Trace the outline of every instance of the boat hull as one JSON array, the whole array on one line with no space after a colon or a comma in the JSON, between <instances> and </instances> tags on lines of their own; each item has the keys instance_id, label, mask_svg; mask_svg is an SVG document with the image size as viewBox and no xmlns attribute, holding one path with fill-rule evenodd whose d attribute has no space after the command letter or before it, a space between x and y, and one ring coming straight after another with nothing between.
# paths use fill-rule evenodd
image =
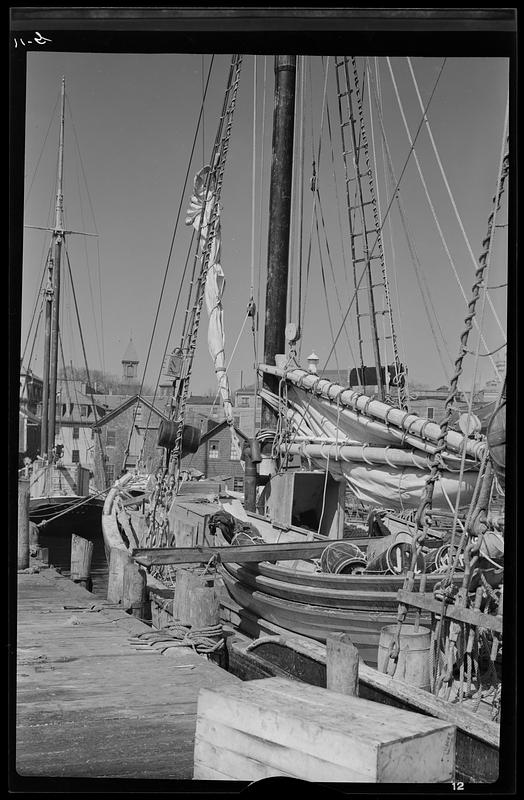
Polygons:
<instances>
[{"instance_id":1,"label":"boat hull","mask_svg":"<svg viewBox=\"0 0 524 800\"><path fill-rule=\"evenodd\" d=\"M331 633L341 632L349 634L364 661L376 667L381 628L397 623L398 600L396 594L403 582L402 577L390 576L390 591L358 589L361 577L369 586L370 580L365 576L321 576L307 573L301 576L292 570L287 570L267 564L260 565L260 569L264 572L279 576L280 580L259 574L257 568L241 566L237 564L224 564L219 568L227 593L237 604L250 613L296 633L323 643ZM313 585L316 578L340 579L340 589L323 588ZM380 576L372 576L377 587L384 584ZM405 622L413 622L416 615L409 613ZM295 579L295 583L287 581L286 576ZM352 588L342 588L345 582Z\"/></svg>"},{"instance_id":2,"label":"boat hull","mask_svg":"<svg viewBox=\"0 0 524 800\"><path fill-rule=\"evenodd\" d=\"M80 518L83 520L91 519L94 521L99 521L102 513L103 505L103 501L99 498L88 499L81 496L48 496L30 498L29 515L31 521L37 523L47 519L52 518L59 514L67 512L68 517Z\"/></svg>"}]
</instances>

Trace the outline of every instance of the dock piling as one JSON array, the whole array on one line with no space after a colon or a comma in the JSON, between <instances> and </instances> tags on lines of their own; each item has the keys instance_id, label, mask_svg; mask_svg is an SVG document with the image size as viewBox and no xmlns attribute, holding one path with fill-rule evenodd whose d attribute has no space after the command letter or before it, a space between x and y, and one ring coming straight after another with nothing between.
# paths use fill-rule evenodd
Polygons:
<instances>
[{"instance_id":1,"label":"dock piling","mask_svg":"<svg viewBox=\"0 0 524 800\"><path fill-rule=\"evenodd\" d=\"M92 581L90 576L92 555L94 546L92 542L72 533L71 542L71 557L70 578L76 583L80 584L90 592L92 588Z\"/></svg>"},{"instance_id":2,"label":"dock piling","mask_svg":"<svg viewBox=\"0 0 524 800\"><path fill-rule=\"evenodd\" d=\"M132 559L128 552L122 548L116 547L112 547L110 552L108 581L107 594L107 598L109 602L117 604L122 602L123 594L124 568L127 564L132 563Z\"/></svg>"},{"instance_id":3,"label":"dock piling","mask_svg":"<svg viewBox=\"0 0 524 800\"><path fill-rule=\"evenodd\" d=\"M145 619L146 615L147 589L147 579L145 569L133 561L124 565L123 575L122 598L122 605L125 610L130 612L134 616L141 619Z\"/></svg>"},{"instance_id":4,"label":"dock piling","mask_svg":"<svg viewBox=\"0 0 524 800\"><path fill-rule=\"evenodd\" d=\"M353 644L349 635L342 633L333 633L326 639L326 685L328 689L351 696L358 696L359 652Z\"/></svg>"},{"instance_id":5,"label":"dock piling","mask_svg":"<svg viewBox=\"0 0 524 800\"><path fill-rule=\"evenodd\" d=\"M30 491L30 481L26 478L19 478L18 485L18 549L17 566L18 570L28 569L29 565L30 554L29 541L29 513Z\"/></svg>"}]
</instances>

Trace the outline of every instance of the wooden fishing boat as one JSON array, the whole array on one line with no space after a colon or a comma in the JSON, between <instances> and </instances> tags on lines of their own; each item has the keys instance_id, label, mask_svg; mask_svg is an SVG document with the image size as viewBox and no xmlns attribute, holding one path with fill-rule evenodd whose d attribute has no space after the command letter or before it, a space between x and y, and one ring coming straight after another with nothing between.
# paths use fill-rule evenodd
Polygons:
<instances>
[{"instance_id":1,"label":"wooden fishing boat","mask_svg":"<svg viewBox=\"0 0 524 800\"><path fill-rule=\"evenodd\" d=\"M189 563L205 566L214 554L223 560L213 565L223 584L222 619L256 637L265 625L320 644L333 633L348 632L367 667L377 664L382 629L426 622L436 625L432 603L461 605L462 621L474 627L475 612L496 615L502 609L499 590L503 580L503 555L479 551L498 571L494 582L485 581L478 595L482 566L477 547L474 563L460 564L455 528L460 526L468 559L480 536L458 512L460 502L483 527L481 537L494 528L487 512L494 479L488 467L491 455L485 436L473 437L450 428L453 392L443 425L410 412L405 405L404 370L397 357L391 368L396 379L397 398L386 397L387 370L380 362L375 311L368 309L376 361L371 381L361 354L358 383L346 387L317 374L316 368L301 369L296 360L297 326L286 324L287 252L290 186L289 121L294 105L294 56L275 58L274 157L279 169L273 169L267 297L265 363L258 365L263 405L261 429L253 440L246 440L233 423L225 365L222 327L219 201L241 58L233 57L219 133L209 167L198 173L187 221L197 229L202 268L180 347L172 355L173 396L171 423L160 427L159 444L165 449L165 462L155 477L137 471L118 480L106 499L102 522L109 562L115 549L124 551L146 568L151 600L165 620L172 613L177 569ZM245 467L245 497L242 506L226 488L180 480L185 408L202 302L205 295L210 317L210 345L227 423L240 446ZM372 272L370 254L380 238L380 224L365 216L362 206L376 206L371 181L360 197L361 228L352 228L353 262L366 264L354 293L365 275L371 300L378 276ZM389 512L392 529L373 535L344 540L346 487L365 507ZM441 686L446 670L463 669L449 649L458 639L447 621L436 623L437 689ZM358 546L364 563L348 566L342 557L330 566L321 558L334 543ZM445 538L426 516L427 509L452 512L451 537ZM365 151L365 126L349 108L354 151ZM414 693L412 702L390 683L382 688L392 703L419 705ZM287 544L306 543L317 556L293 558ZM353 179L362 191L363 164L356 159ZM340 98L360 93L357 85L338 87ZM336 61L337 77L352 66L346 56ZM438 565L442 547L450 546L446 563ZM481 780L492 779L492 768L478 771ZM399 515L408 508L417 513L411 521ZM466 751L475 735L464 728ZM498 644L492 648L491 667L495 670ZM471 677L472 648L466 673ZM285 261L284 275L275 266ZM487 744L497 753L494 738ZM476 773L471 764L463 774ZM387 280L380 285L387 296ZM401 561L389 558L394 550ZM439 656L442 636L444 657ZM371 383L377 391L365 392Z\"/></svg>"}]
</instances>

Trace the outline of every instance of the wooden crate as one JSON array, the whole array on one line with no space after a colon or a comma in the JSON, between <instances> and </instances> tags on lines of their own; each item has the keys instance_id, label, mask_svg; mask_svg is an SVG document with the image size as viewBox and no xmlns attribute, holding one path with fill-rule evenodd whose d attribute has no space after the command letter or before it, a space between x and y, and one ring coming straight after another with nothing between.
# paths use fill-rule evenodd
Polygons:
<instances>
[{"instance_id":1,"label":"wooden crate","mask_svg":"<svg viewBox=\"0 0 524 800\"><path fill-rule=\"evenodd\" d=\"M283 678L269 678L216 689L202 689L199 695L194 756L194 779L255 780L273 776L287 776L319 782L423 783L450 782L454 777L455 745L455 726L440 720Z\"/></svg>"},{"instance_id":2,"label":"wooden crate","mask_svg":"<svg viewBox=\"0 0 524 800\"><path fill-rule=\"evenodd\" d=\"M168 513L170 528L174 533L176 547L189 547L215 543L214 539L210 534L208 528L209 517L221 509L221 504L212 502L198 502L191 499L181 499L176 497Z\"/></svg>"}]
</instances>

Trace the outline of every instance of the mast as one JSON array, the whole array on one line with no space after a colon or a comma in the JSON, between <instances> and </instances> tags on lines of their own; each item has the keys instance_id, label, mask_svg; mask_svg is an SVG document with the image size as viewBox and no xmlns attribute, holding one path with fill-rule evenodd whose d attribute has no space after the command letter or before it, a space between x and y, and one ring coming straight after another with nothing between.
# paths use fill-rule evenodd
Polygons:
<instances>
[{"instance_id":1,"label":"mast","mask_svg":"<svg viewBox=\"0 0 524 800\"><path fill-rule=\"evenodd\" d=\"M287 293L289 258L290 224L295 100L296 56L275 56L275 94L273 124L271 181L270 188L267 280L265 314L264 363L275 365L275 355L285 351L285 334L287 307ZM261 415L261 428L276 429L277 414L263 401ZM263 386L273 392L278 392L278 379L265 373Z\"/></svg>"},{"instance_id":2,"label":"mast","mask_svg":"<svg viewBox=\"0 0 524 800\"><path fill-rule=\"evenodd\" d=\"M55 215L55 226L53 232L52 257L52 305L49 362L49 391L47 421L47 453L49 459L55 443L56 415L56 399L59 335L60 282L61 252L63 240L63 166L64 144L65 92L65 78L62 77L59 145Z\"/></svg>"},{"instance_id":3,"label":"mast","mask_svg":"<svg viewBox=\"0 0 524 800\"><path fill-rule=\"evenodd\" d=\"M47 264L47 283L44 291L45 311L44 355L43 376L42 414L41 425L40 453L43 458L47 452L48 422L49 392L50 345L51 337L51 324L53 293L53 262L52 245L48 253Z\"/></svg>"}]
</instances>

